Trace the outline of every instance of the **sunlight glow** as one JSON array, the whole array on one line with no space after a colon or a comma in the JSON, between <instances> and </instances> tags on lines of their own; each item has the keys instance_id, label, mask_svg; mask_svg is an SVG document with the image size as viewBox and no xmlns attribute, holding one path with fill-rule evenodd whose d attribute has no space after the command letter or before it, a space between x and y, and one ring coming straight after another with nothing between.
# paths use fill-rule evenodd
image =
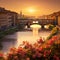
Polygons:
<instances>
[{"instance_id":1,"label":"sunlight glow","mask_svg":"<svg viewBox=\"0 0 60 60\"><path fill-rule=\"evenodd\" d=\"M36 17L40 14L38 9L34 7L27 7L29 8L25 8L23 11L24 14L30 16L36 16Z\"/></svg>"},{"instance_id":2,"label":"sunlight glow","mask_svg":"<svg viewBox=\"0 0 60 60\"><path fill-rule=\"evenodd\" d=\"M35 12L35 10L31 9L27 10L31 13Z\"/></svg>"}]
</instances>

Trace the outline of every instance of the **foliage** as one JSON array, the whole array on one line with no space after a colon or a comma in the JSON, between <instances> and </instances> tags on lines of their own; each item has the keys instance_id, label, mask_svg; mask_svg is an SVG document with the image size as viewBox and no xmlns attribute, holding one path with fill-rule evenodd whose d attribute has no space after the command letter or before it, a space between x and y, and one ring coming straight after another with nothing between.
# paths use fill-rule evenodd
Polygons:
<instances>
[{"instance_id":1,"label":"foliage","mask_svg":"<svg viewBox=\"0 0 60 60\"><path fill-rule=\"evenodd\" d=\"M49 29L52 30L55 26L51 24L49 24Z\"/></svg>"},{"instance_id":2,"label":"foliage","mask_svg":"<svg viewBox=\"0 0 60 60\"><path fill-rule=\"evenodd\" d=\"M51 38L53 37L51 36L57 35L59 31L59 28L58 27L54 27L51 31L50 35L47 37L47 41L48 40Z\"/></svg>"},{"instance_id":3,"label":"foliage","mask_svg":"<svg viewBox=\"0 0 60 60\"><path fill-rule=\"evenodd\" d=\"M11 34L17 31L17 28L10 28L6 30L0 32L0 39L9 34Z\"/></svg>"}]
</instances>

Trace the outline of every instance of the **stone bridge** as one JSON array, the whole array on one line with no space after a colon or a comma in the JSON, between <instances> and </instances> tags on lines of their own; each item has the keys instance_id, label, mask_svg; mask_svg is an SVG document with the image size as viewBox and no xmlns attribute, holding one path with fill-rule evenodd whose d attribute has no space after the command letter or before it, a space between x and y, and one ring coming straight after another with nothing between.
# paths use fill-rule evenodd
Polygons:
<instances>
[{"instance_id":1,"label":"stone bridge","mask_svg":"<svg viewBox=\"0 0 60 60\"><path fill-rule=\"evenodd\" d=\"M58 20L50 19L20 19L19 21L20 27L21 25L24 29L25 26L28 26L28 29L32 23L33 25L33 21L38 21L38 25L39 24L43 27L45 25L49 24L58 25Z\"/></svg>"}]
</instances>

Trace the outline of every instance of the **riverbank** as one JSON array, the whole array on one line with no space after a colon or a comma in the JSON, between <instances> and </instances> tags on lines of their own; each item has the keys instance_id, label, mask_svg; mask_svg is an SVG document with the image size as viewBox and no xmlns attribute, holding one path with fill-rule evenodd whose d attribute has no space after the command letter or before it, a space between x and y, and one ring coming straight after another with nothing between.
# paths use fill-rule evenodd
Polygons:
<instances>
[{"instance_id":1,"label":"riverbank","mask_svg":"<svg viewBox=\"0 0 60 60\"><path fill-rule=\"evenodd\" d=\"M2 42L4 37L7 35L8 35L12 34L18 31L19 29L17 27L14 27L7 29L3 31L0 31L0 51L3 47L1 42Z\"/></svg>"}]
</instances>

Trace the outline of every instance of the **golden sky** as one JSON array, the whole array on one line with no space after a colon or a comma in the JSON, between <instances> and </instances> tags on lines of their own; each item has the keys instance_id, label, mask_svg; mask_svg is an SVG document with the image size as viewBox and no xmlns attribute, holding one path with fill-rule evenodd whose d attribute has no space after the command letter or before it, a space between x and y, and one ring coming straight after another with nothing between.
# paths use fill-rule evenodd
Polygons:
<instances>
[{"instance_id":1,"label":"golden sky","mask_svg":"<svg viewBox=\"0 0 60 60\"><path fill-rule=\"evenodd\" d=\"M0 7L3 7L9 10L15 11L19 13L20 13L21 10L23 13L23 14L31 16L38 16L43 15L47 14L45 15L50 14L54 12L60 11L60 0L0 0Z\"/></svg>"}]
</instances>

